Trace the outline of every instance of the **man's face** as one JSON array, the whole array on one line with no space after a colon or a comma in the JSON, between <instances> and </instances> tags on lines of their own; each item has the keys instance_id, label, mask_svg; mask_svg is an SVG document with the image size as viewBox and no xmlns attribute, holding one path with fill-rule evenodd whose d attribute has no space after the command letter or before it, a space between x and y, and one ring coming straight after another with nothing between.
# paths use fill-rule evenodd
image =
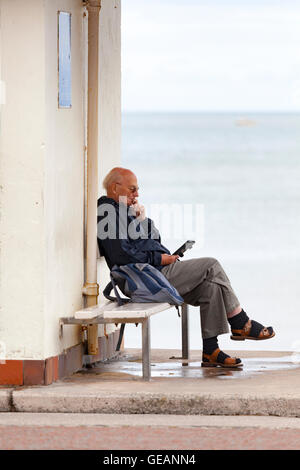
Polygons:
<instances>
[{"instance_id":1,"label":"man's face","mask_svg":"<svg viewBox=\"0 0 300 470\"><path fill-rule=\"evenodd\" d=\"M120 183L115 183L116 200L119 202L120 195L121 196L126 198L125 202L123 199L121 201L126 203L128 207L136 203L137 203L137 199L139 195L138 192L139 189L136 176L132 173L129 173L125 175L124 174Z\"/></svg>"}]
</instances>

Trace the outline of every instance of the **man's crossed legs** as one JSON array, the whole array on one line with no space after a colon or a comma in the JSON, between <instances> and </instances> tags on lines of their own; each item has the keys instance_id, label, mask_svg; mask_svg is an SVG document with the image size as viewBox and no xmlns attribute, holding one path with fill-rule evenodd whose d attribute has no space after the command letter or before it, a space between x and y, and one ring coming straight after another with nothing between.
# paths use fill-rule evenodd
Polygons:
<instances>
[{"instance_id":1,"label":"man's crossed legs","mask_svg":"<svg viewBox=\"0 0 300 470\"><path fill-rule=\"evenodd\" d=\"M249 339L258 340L269 339L275 335L272 327L266 328L258 322L249 319L245 311L241 308L240 303L234 292L227 276L220 263L214 258L198 258L184 261L177 261L164 267L161 272L178 291L186 303L195 306L200 306L201 325L203 344L202 366L240 367L242 364L240 358L232 358L219 349L217 336L229 332L228 322L231 327L231 338L235 340L242 340Z\"/></svg>"}]
</instances>

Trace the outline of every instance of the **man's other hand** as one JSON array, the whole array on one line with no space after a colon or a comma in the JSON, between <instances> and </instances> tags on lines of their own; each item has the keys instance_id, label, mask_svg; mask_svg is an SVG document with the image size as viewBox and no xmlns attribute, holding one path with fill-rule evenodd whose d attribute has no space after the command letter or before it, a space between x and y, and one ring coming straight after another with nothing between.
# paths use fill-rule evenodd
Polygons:
<instances>
[{"instance_id":1,"label":"man's other hand","mask_svg":"<svg viewBox=\"0 0 300 470\"><path fill-rule=\"evenodd\" d=\"M161 264L164 265L168 265L173 263L176 262L179 257L179 255L174 255L162 254L161 257Z\"/></svg>"}]
</instances>

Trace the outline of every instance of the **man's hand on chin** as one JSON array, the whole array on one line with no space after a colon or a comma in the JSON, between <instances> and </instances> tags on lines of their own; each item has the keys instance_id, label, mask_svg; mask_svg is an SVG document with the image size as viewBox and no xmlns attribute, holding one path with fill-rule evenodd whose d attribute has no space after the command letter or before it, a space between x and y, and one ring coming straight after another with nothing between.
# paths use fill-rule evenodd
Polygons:
<instances>
[{"instance_id":1,"label":"man's hand on chin","mask_svg":"<svg viewBox=\"0 0 300 470\"><path fill-rule=\"evenodd\" d=\"M179 255L174 255L162 254L161 257L161 265L168 265L173 263L176 262L179 257Z\"/></svg>"},{"instance_id":2,"label":"man's hand on chin","mask_svg":"<svg viewBox=\"0 0 300 470\"><path fill-rule=\"evenodd\" d=\"M131 207L132 208L134 212L136 217L137 217L139 221L141 221L145 220L146 217L145 212L145 208L143 205L139 204L137 200L135 199L132 204Z\"/></svg>"}]
</instances>

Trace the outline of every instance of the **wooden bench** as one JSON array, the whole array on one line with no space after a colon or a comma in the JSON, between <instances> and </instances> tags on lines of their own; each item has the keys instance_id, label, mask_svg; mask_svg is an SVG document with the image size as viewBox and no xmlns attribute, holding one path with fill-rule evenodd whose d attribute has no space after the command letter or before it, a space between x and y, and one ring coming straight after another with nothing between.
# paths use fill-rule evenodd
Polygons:
<instances>
[{"instance_id":1,"label":"wooden bench","mask_svg":"<svg viewBox=\"0 0 300 470\"><path fill-rule=\"evenodd\" d=\"M150 336L150 319L152 315L157 314L173 307L167 303L130 303L120 306L115 302L106 301L98 305L80 310L75 313L74 317L64 317L60 318L61 334L64 325L70 325L79 324L85 326L97 324L103 324L112 323L116 324L129 323L142 324L142 361L143 379L149 381L151 377L151 362L150 353L151 349ZM189 356L188 321L188 307L186 303L181 308L182 340L182 357L177 359L188 360ZM183 362L183 366L188 364Z\"/></svg>"}]
</instances>

